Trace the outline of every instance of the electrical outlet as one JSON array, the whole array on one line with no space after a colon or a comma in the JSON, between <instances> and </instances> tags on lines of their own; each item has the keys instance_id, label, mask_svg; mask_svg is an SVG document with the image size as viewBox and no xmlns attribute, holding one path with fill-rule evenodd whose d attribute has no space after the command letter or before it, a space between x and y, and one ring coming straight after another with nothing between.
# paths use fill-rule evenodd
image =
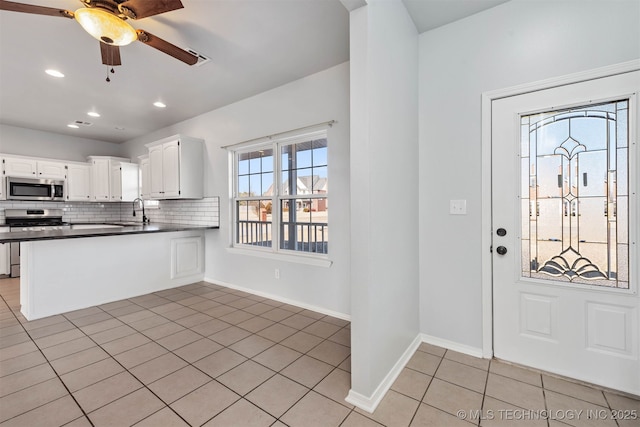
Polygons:
<instances>
[{"instance_id":1,"label":"electrical outlet","mask_svg":"<svg viewBox=\"0 0 640 427\"><path fill-rule=\"evenodd\" d=\"M275 271L275 279L279 279L280 277L280 272L279 268L276 268Z\"/></svg>"}]
</instances>

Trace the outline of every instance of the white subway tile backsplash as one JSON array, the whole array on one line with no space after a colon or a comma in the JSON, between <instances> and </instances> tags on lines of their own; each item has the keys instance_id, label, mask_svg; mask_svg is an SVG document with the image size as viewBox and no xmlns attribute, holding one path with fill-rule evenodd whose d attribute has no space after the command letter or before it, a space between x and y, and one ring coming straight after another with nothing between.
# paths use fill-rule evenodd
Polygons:
<instances>
[{"instance_id":1,"label":"white subway tile backsplash","mask_svg":"<svg viewBox=\"0 0 640 427\"><path fill-rule=\"evenodd\" d=\"M67 222L99 222L122 221L142 221L141 211L138 204L136 204L136 217L133 216L133 204L129 202L113 203L67 202L44 202L0 201L0 225L5 223L5 209L30 209L34 208L47 209L63 209L63 220ZM211 197L198 200L160 200L158 208L149 208L144 211L153 223L177 223L195 225L219 226L219 197Z\"/></svg>"}]
</instances>

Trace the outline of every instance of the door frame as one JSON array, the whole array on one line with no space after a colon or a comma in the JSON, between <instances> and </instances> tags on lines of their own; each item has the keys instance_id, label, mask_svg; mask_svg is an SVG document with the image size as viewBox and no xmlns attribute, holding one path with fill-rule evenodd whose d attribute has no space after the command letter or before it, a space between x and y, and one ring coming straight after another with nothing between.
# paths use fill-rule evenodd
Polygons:
<instances>
[{"instance_id":1,"label":"door frame","mask_svg":"<svg viewBox=\"0 0 640 427\"><path fill-rule=\"evenodd\" d=\"M481 236L481 244L482 250L481 259L482 271L481 275L482 297L482 353L484 358L492 358L494 353L493 342L493 276L491 247L493 238L492 223L492 116L492 101L500 99L591 80L640 70L640 60L635 60L553 78L482 93L481 98L481 183L482 187L481 222L482 231Z\"/></svg>"}]
</instances>

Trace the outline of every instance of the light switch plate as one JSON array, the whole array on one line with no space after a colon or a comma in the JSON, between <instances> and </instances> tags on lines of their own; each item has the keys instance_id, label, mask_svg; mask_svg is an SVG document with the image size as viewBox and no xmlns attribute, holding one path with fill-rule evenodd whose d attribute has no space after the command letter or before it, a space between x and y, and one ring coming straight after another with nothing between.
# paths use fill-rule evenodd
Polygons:
<instances>
[{"instance_id":1,"label":"light switch plate","mask_svg":"<svg viewBox=\"0 0 640 427\"><path fill-rule=\"evenodd\" d=\"M467 211L466 200L450 200L450 214L455 215L466 215Z\"/></svg>"}]
</instances>

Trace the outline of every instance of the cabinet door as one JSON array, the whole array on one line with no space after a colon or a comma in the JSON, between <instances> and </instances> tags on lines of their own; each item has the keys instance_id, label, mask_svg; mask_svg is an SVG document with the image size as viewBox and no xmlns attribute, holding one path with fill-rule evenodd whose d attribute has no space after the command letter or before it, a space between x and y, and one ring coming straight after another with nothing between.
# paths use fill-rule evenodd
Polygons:
<instances>
[{"instance_id":1,"label":"cabinet door","mask_svg":"<svg viewBox=\"0 0 640 427\"><path fill-rule=\"evenodd\" d=\"M122 178L121 165L117 164L111 167L110 184L110 201L122 201Z\"/></svg>"},{"instance_id":2,"label":"cabinet door","mask_svg":"<svg viewBox=\"0 0 640 427\"><path fill-rule=\"evenodd\" d=\"M4 158L5 176L15 176L35 178L37 177L37 164L36 160L31 159L15 158L8 157Z\"/></svg>"},{"instance_id":3,"label":"cabinet door","mask_svg":"<svg viewBox=\"0 0 640 427\"><path fill-rule=\"evenodd\" d=\"M139 197L140 197L139 174L139 165L134 163L120 163L120 181L119 185L120 191L120 201L132 201Z\"/></svg>"},{"instance_id":4,"label":"cabinet door","mask_svg":"<svg viewBox=\"0 0 640 427\"><path fill-rule=\"evenodd\" d=\"M179 141L169 142L162 145L163 151L163 185L164 197L180 197L180 152Z\"/></svg>"},{"instance_id":5,"label":"cabinet door","mask_svg":"<svg viewBox=\"0 0 640 427\"><path fill-rule=\"evenodd\" d=\"M67 174L67 193L66 198L70 201L86 201L90 200L91 194L91 166L87 164L88 165L68 165Z\"/></svg>"},{"instance_id":6,"label":"cabinet door","mask_svg":"<svg viewBox=\"0 0 640 427\"><path fill-rule=\"evenodd\" d=\"M149 161L150 181L149 179L150 187L150 193L151 197L160 198L164 197L163 190L163 145L157 146L149 149Z\"/></svg>"},{"instance_id":7,"label":"cabinet door","mask_svg":"<svg viewBox=\"0 0 640 427\"><path fill-rule=\"evenodd\" d=\"M150 183L150 167L149 158L140 160L140 176L141 198L148 198L151 196Z\"/></svg>"},{"instance_id":8,"label":"cabinet door","mask_svg":"<svg viewBox=\"0 0 640 427\"><path fill-rule=\"evenodd\" d=\"M65 164L59 162L41 161L37 161L37 173L38 177L46 178L59 179L66 179L66 173Z\"/></svg>"},{"instance_id":9,"label":"cabinet door","mask_svg":"<svg viewBox=\"0 0 640 427\"><path fill-rule=\"evenodd\" d=\"M10 243L0 243L0 275L6 275L10 274L10 262L9 258L10 254L9 250L10 250ZM9 232L9 227L0 227L0 233Z\"/></svg>"},{"instance_id":10,"label":"cabinet door","mask_svg":"<svg viewBox=\"0 0 640 427\"><path fill-rule=\"evenodd\" d=\"M110 161L107 159L97 159L93 160L92 169L92 177L93 199L96 201L110 201Z\"/></svg>"}]
</instances>

